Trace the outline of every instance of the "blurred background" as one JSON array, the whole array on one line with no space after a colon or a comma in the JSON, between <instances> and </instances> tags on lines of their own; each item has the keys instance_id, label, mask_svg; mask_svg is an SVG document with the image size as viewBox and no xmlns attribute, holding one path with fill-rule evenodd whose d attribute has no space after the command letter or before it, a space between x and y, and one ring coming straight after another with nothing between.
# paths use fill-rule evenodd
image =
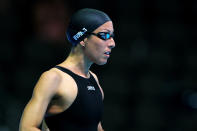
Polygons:
<instances>
[{"instance_id":1,"label":"blurred background","mask_svg":"<svg viewBox=\"0 0 197 131\"><path fill-rule=\"evenodd\" d=\"M66 39L65 33L69 18L73 12L79 9L87 7L101 10L107 13L112 19L114 23L116 47L113 50L110 58L108 64L101 66L93 65L91 69L97 74L101 85L105 93L105 111L103 121L103 126L106 131L197 131L197 125L197 53L196 49L197 23L197 1L193 0L182 1L180 0L121 0L108 1L104 0L82 0L84 1L66 0L1 0L0 3L0 101L0 131L17 131L21 115L25 106L31 97L33 88L42 73L47 70L63 61L67 56L70 50L70 45Z\"/></svg>"}]
</instances>

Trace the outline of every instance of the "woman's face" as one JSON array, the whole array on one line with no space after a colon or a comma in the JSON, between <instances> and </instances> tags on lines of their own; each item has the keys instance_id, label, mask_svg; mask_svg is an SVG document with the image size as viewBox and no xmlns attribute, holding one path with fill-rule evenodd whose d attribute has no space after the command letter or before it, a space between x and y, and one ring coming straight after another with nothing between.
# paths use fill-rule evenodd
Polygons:
<instances>
[{"instance_id":1,"label":"woman's face","mask_svg":"<svg viewBox=\"0 0 197 131\"><path fill-rule=\"evenodd\" d=\"M115 46L115 43L113 38L112 37L108 38L110 39L104 40L95 35L91 35L85 40L84 41L85 45L84 52L87 57L90 61L99 65L101 65L106 64L112 50ZM110 21L108 21L95 30L93 33L96 34L100 32L103 32L110 33L110 35L113 34L114 31L112 22Z\"/></svg>"}]
</instances>

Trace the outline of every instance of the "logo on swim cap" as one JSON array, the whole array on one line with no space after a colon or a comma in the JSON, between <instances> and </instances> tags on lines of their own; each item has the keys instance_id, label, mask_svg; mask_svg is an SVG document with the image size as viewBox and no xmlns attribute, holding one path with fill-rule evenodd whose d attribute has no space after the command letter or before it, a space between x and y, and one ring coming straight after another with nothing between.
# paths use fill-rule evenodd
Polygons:
<instances>
[{"instance_id":1,"label":"logo on swim cap","mask_svg":"<svg viewBox=\"0 0 197 131\"><path fill-rule=\"evenodd\" d=\"M84 32L87 32L87 29L85 28L83 28L81 32L80 30L77 34L76 33L73 37L74 40L77 40L86 33Z\"/></svg>"}]
</instances>

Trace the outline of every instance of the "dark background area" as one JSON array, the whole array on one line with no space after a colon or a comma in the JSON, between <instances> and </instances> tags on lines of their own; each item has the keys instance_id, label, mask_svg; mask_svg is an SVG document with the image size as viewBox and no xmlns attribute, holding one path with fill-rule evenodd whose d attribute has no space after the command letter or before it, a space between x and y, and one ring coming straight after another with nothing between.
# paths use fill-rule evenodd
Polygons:
<instances>
[{"instance_id":1,"label":"dark background area","mask_svg":"<svg viewBox=\"0 0 197 131\"><path fill-rule=\"evenodd\" d=\"M103 122L104 131L196 131L197 129L197 61L196 41L197 29L197 1L166 0L116 0L112 1L100 0L85 0L81 1L69 0L65 1L61 0L1 0L0 3L0 101L0 131L17 131L20 118L24 108L31 96L33 88L42 72L47 70L63 61L69 53L70 45L66 40L65 33L68 21L71 14L76 10L87 7L101 10L107 13L114 21L116 48L113 49L111 57L107 65L101 66L93 65L91 69L97 74L101 85L105 93L105 110Z\"/></svg>"}]
</instances>

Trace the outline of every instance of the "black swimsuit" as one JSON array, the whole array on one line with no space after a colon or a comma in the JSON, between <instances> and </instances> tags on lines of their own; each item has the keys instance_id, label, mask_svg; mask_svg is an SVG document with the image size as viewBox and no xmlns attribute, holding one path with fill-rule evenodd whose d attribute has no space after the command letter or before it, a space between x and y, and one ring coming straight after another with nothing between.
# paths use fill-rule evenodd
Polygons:
<instances>
[{"instance_id":1,"label":"black swimsuit","mask_svg":"<svg viewBox=\"0 0 197 131\"><path fill-rule=\"evenodd\" d=\"M103 107L102 94L98 85L91 73L90 74L90 78L84 78L76 74L65 68L59 66L55 66L55 68L57 68L62 71L70 75L75 81L77 85L78 89L78 93L76 98L72 105L65 111L56 115L50 116L45 116L45 121L50 130L51 131L97 131L97 129L98 125L101 120L103 112Z\"/></svg>"}]
</instances>

